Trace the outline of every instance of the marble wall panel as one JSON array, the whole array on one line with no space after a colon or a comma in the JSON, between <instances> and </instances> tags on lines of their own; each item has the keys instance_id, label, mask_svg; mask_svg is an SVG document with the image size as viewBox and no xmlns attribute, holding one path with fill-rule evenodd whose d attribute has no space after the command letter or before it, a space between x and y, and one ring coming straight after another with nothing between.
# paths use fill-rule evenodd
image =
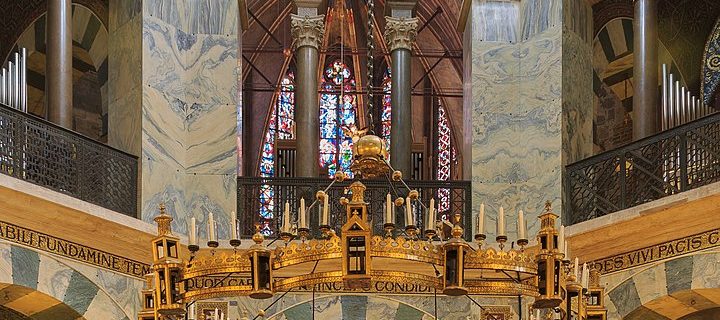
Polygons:
<instances>
[{"instance_id":1,"label":"marble wall panel","mask_svg":"<svg viewBox=\"0 0 720 320\"><path fill-rule=\"evenodd\" d=\"M238 1L234 0L187 0L187 7L188 13L187 17L188 23L188 30L190 33L203 34L209 34L228 35L237 34L238 24L238 9L237 5Z\"/></svg>"},{"instance_id":2,"label":"marble wall panel","mask_svg":"<svg viewBox=\"0 0 720 320\"><path fill-rule=\"evenodd\" d=\"M38 291L45 293L61 301L65 295L69 285L73 271L66 266L55 259L47 256L41 255L40 260L38 279Z\"/></svg>"},{"instance_id":3,"label":"marble wall panel","mask_svg":"<svg viewBox=\"0 0 720 320\"><path fill-rule=\"evenodd\" d=\"M559 207L561 172L560 168L561 150L561 48L560 27L534 36L531 40L516 44L473 43L473 68L472 72L473 90L473 211L477 212L482 201L486 206L486 232L491 238L495 236L494 223L500 205L505 208L508 234L512 239L516 233L515 218L518 210L523 210L531 216L540 213L546 200L552 201L556 212L561 212ZM528 219L529 235L537 231L539 223L536 219Z\"/></svg>"},{"instance_id":4,"label":"marble wall panel","mask_svg":"<svg viewBox=\"0 0 720 320\"><path fill-rule=\"evenodd\" d=\"M0 283L12 283L13 279L12 278L12 256L11 245L6 243L0 243Z\"/></svg>"},{"instance_id":5,"label":"marble wall panel","mask_svg":"<svg viewBox=\"0 0 720 320\"><path fill-rule=\"evenodd\" d=\"M481 0L474 1L471 7L471 18L474 22L470 28L473 38L479 41L508 42L507 43L517 42L518 36L518 15L520 6L519 2Z\"/></svg>"},{"instance_id":6,"label":"marble wall panel","mask_svg":"<svg viewBox=\"0 0 720 320\"><path fill-rule=\"evenodd\" d=\"M575 0L522 0L520 3L520 13L521 17L520 22L521 37L520 41L525 41L530 39L535 35L543 32L551 28L561 26L563 17L562 14L563 6L563 2L568 1L577 1Z\"/></svg>"},{"instance_id":7,"label":"marble wall panel","mask_svg":"<svg viewBox=\"0 0 720 320\"><path fill-rule=\"evenodd\" d=\"M185 54L186 78L184 85L187 95L187 99L205 104L234 104L237 99L237 78L238 40L236 35L212 35L200 34L192 36L193 43L188 42Z\"/></svg>"}]
</instances>

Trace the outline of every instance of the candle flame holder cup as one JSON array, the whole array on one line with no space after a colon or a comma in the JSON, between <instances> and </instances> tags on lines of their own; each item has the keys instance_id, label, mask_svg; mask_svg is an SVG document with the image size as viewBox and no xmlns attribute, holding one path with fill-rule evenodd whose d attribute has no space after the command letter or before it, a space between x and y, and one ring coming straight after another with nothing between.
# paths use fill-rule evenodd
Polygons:
<instances>
[{"instance_id":1,"label":"candle flame holder cup","mask_svg":"<svg viewBox=\"0 0 720 320\"><path fill-rule=\"evenodd\" d=\"M405 227L405 231L407 235L408 239L416 239L417 237L417 227L414 225L409 225Z\"/></svg>"},{"instance_id":2,"label":"candle flame holder cup","mask_svg":"<svg viewBox=\"0 0 720 320\"><path fill-rule=\"evenodd\" d=\"M331 227L328 225L321 225L320 228L322 235L322 236L324 239L328 239L331 237L330 234Z\"/></svg>"},{"instance_id":3,"label":"candle flame holder cup","mask_svg":"<svg viewBox=\"0 0 720 320\"><path fill-rule=\"evenodd\" d=\"M302 242L304 242L308 239L310 232L311 231L307 228L299 228L298 231L298 233Z\"/></svg>"},{"instance_id":4,"label":"candle flame holder cup","mask_svg":"<svg viewBox=\"0 0 720 320\"><path fill-rule=\"evenodd\" d=\"M525 248L529 243L529 240L527 239L519 239L518 238L517 243L520 247L521 252L524 252Z\"/></svg>"},{"instance_id":5,"label":"candle flame holder cup","mask_svg":"<svg viewBox=\"0 0 720 320\"><path fill-rule=\"evenodd\" d=\"M231 246L235 248L236 248L241 245L241 240L239 239L232 239L229 241Z\"/></svg>"},{"instance_id":6,"label":"candle flame holder cup","mask_svg":"<svg viewBox=\"0 0 720 320\"><path fill-rule=\"evenodd\" d=\"M433 240L437 233L437 231L432 229L428 229L424 231L424 233L428 240L431 241Z\"/></svg>"},{"instance_id":7,"label":"candle flame holder cup","mask_svg":"<svg viewBox=\"0 0 720 320\"><path fill-rule=\"evenodd\" d=\"M293 236L293 234L289 232L281 232L280 235L280 239L285 243L286 247L288 243L292 240Z\"/></svg>"},{"instance_id":8,"label":"candle flame holder cup","mask_svg":"<svg viewBox=\"0 0 720 320\"><path fill-rule=\"evenodd\" d=\"M481 233L482 234L476 234L474 237L474 238L477 243L479 248L482 248L482 246L484 242L486 239L486 235Z\"/></svg>"},{"instance_id":9,"label":"candle flame holder cup","mask_svg":"<svg viewBox=\"0 0 720 320\"><path fill-rule=\"evenodd\" d=\"M496 241L499 245L500 250L502 251L504 250L504 246L505 242L507 242L508 239L506 235L500 235L496 236Z\"/></svg>"},{"instance_id":10,"label":"candle flame holder cup","mask_svg":"<svg viewBox=\"0 0 720 320\"><path fill-rule=\"evenodd\" d=\"M385 236L387 238L391 238L393 235L393 231L395 228L395 227L394 223L385 223L384 226L384 230L386 231Z\"/></svg>"},{"instance_id":11,"label":"candle flame holder cup","mask_svg":"<svg viewBox=\"0 0 720 320\"><path fill-rule=\"evenodd\" d=\"M192 253L190 254L195 254L200 249L199 245L188 245L188 250Z\"/></svg>"},{"instance_id":12,"label":"candle flame holder cup","mask_svg":"<svg viewBox=\"0 0 720 320\"><path fill-rule=\"evenodd\" d=\"M212 248L216 248L219 247L219 242L215 240L209 240L207 243L208 247Z\"/></svg>"}]
</instances>

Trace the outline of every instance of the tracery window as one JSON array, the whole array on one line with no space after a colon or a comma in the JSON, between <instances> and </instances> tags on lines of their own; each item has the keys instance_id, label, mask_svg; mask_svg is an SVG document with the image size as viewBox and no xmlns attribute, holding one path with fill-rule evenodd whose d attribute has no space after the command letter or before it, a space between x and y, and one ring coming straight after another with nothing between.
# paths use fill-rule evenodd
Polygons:
<instances>
[{"instance_id":1,"label":"tracery window","mask_svg":"<svg viewBox=\"0 0 720 320\"><path fill-rule=\"evenodd\" d=\"M381 125L381 136L383 139L387 150L389 155L390 147L391 119L391 88L392 90L391 73L390 68L386 68L383 78L382 85L384 95L383 97L382 112L380 117Z\"/></svg>"},{"instance_id":2,"label":"tracery window","mask_svg":"<svg viewBox=\"0 0 720 320\"><path fill-rule=\"evenodd\" d=\"M272 108L267 130L265 135L260 164L260 177L271 177L275 176L275 143L277 139L293 139L295 132L294 110L295 106L294 102L294 73L289 71L286 76L282 79L276 105ZM274 190L269 185L263 185L260 189L260 214L261 232L266 235L270 235L272 232L270 224L274 217L273 211L275 206L274 197Z\"/></svg>"},{"instance_id":3,"label":"tracery window","mask_svg":"<svg viewBox=\"0 0 720 320\"><path fill-rule=\"evenodd\" d=\"M451 179L451 165L453 164L455 156L455 150L451 142L451 129L446 110L440 103L438 106L438 127L437 132L438 136L437 157L437 169L436 180L446 181ZM450 189L438 189L438 211L443 215L443 219L449 219L448 215L450 207Z\"/></svg>"},{"instance_id":4,"label":"tracery window","mask_svg":"<svg viewBox=\"0 0 720 320\"><path fill-rule=\"evenodd\" d=\"M349 67L340 60L335 60L326 66L321 81L321 87L323 91L320 101L320 164L321 168L327 169L328 175L332 177L337 170L341 170L351 177L350 165L352 161L352 138L343 132L342 128L356 127L357 96L353 93L349 94L344 93L354 91L356 87L353 75Z\"/></svg>"}]
</instances>

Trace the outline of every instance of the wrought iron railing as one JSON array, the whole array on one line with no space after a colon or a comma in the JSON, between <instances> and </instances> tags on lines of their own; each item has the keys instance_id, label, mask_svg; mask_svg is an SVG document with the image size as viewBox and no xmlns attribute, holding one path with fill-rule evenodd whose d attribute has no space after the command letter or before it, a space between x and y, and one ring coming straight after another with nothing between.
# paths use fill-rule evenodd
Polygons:
<instances>
[{"instance_id":1,"label":"wrought iron railing","mask_svg":"<svg viewBox=\"0 0 720 320\"><path fill-rule=\"evenodd\" d=\"M565 203L563 212L571 225L608 214L712 183L720 180L720 114L716 113L611 151L600 154L567 166L564 181Z\"/></svg>"},{"instance_id":2,"label":"wrought iron railing","mask_svg":"<svg viewBox=\"0 0 720 320\"><path fill-rule=\"evenodd\" d=\"M133 217L137 216L137 196L138 158L115 149L39 118L0 104L0 173L30 182Z\"/></svg>"},{"instance_id":3,"label":"wrought iron railing","mask_svg":"<svg viewBox=\"0 0 720 320\"><path fill-rule=\"evenodd\" d=\"M322 190L330 183L330 179L314 178L278 178L238 177L238 218L242 226L241 234L247 237L255 233L255 225L267 225L270 234L277 234L285 201L289 201L293 215L292 220L297 221L296 213L300 198L305 198L308 206L314 199L316 191ZM438 195L444 193L448 195L447 210L437 211L437 219L451 216L457 213L461 215L466 230L470 230L471 190L469 181L407 181L409 188L418 190L421 199L427 207L430 197L435 197L439 204ZM395 194L387 181L377 180L367 180L362 182L366 185L365 198L370 204L369 209L375 234L382 234L383 226L383 213L387 193ZM348 188L352 181L337 182L328 192L330 199L330 223L338 233L345 220L345 208L340 205L338 200L343 196L347 196ZM319 211L316 206L309 214L309 222L313 234L318 234ZM416 207L415 220L421 229L424 224L425 213ZM403 210L397 209L396 214L396 224L400 228L404 227ZM407 196L407 190L401 187L401 182L394 182L393 186L400 196ZM266 216L262 217L263 212Z\"/></svg>"}]
</instances>

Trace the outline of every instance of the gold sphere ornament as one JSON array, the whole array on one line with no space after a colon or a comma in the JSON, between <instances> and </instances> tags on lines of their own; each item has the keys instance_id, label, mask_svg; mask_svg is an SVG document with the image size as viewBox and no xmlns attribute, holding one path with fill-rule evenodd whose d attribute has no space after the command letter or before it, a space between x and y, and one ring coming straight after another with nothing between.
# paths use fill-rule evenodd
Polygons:
<instances>
[{"instance_id":1,"label":"gold sphere ornament","mask_svg":"<svg viewBox=\"0 0 720 320\"><path fill-rule=\"evenodd\" d=\"M375 156L382 157L384 153L384 148L382 139L375 135L364 135L358 139L358 140L355 144L357 154L362 157L369 156Z\"/></svg>"},{"instance_id":2,"label":"gold sphere ornament","mask_svg":"<svg viewBox=\"0 0 720 320\"><path fill-rule=\"evenodd\" d=\"M257 244L262 244L264 240L265 240L263 235L258 231L253 235L252 240Z\"/></svg>"},{"instance_id":3,"label":"gold sphere ornament","mask_svg":"<svg viewBox=\"0 0 720 320\"><path fill-rule=\"evenodd\" d=\"M338 182L343 182L345 180L346 176L344 172L340 171L336 171L336 173L334 175L334 179Z\"/></svg>"},{"instance_id":4,"label":"gold sphere ornament","mask_svg":"<svg viewBox=\"0 0 720 320\"><path fill-rule=\"evenodd\" d=\"M417 200L419 196L419 194L417 190L411 190L409 193L408 197L412 200Z\"/></svg>"},{"instance_id":5,"label":"gold sphere ornament","mask_svg":"<svg viewBox=\"0 0 720 320\"><path fill-rule=\"evenodd\" d=\"M399 197L394 200L394 202L395 206L400 207L404 204L404 198L400 197Z\"/></svg>"},{"instance_id":6,"label":"gold sphere ornament","mask_svg":"<svg viewBox=\"0 0 720 320\"><path fill-rule=\"evenodd\" d=\"M398 170L395 170L392 175L392 179L395 181L400 181L402 178L402 172Z\"/></svg>"},{"instance_id":7,"label":"gold sphere ornament","mask_svg":"<svg viewBox=\"0 0 720 320\"><path fill-rule=\"evenodd\" d=\"M341 205L345 206L345 205L349 204L349 200L345 197L341 197L339 201Z\"/></svg>"},{"instance_id":8,"label":"gold sphere ornament","mask_svg":"<svg viewBox=\"0 0 720 320\"><path fill-rule=\"evenodd\" d=\"M317 191L316 195L316 199L319 201L323 201L325 196L326 196L326 193L324 191L320 190L321 191Z\"/></svg>"}]
</instances>

